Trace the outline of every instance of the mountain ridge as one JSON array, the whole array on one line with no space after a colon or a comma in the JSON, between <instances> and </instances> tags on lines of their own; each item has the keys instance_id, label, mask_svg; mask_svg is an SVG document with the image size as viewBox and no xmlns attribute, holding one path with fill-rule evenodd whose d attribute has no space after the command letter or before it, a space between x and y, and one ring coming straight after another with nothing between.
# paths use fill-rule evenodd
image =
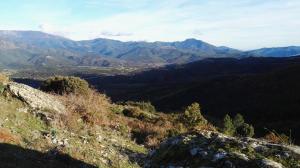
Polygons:
<instances>
[{"instance_id":1,"label":"mountain ridge","mask_svg":"<svg viewBox=\"0 0 300 168\"><path fill-rule=\"evenodd\" d=\"M123 41L102 38L98 38L90 40L75 41L67 38L38 31L18 31L0 30L0 62L2 67L22 67L26 66L33 67L44 67L79 66L120 67L125 66L153 67L171 64L180 64L192 62L208 58L219 58L228 57L239 58L253 56L288 56L300 54L300 47L265 48L256 50L246 51L242 51L224 46L216 46L203 41L192 38L187 39L183 41L167 42L163 42L159 41L155 42L135 41L121 42ZM105 60L105 63L94 63L100 60Z\"/></svg>"}]
</instances>

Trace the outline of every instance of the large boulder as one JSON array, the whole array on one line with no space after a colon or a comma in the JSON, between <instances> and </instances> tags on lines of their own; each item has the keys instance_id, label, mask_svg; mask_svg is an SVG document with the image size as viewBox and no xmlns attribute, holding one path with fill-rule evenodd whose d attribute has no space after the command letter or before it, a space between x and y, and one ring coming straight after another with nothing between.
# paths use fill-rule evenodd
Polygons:
<instances>
[{"instance_id":1,"label":"large boulder","mask_svg":"<svg viewBox=\"0 0 300 168\"><path fill-rule=\"evenodd\" d=\"M32 108L35 110L42 110L53 111L57 113L61 114L65 113L66 110L64 105L53 96L31 87L23 84L12 82L7 85L7 88L10 93L14 96L18 98L27 104Z\"/></svg>"}]
</instances>

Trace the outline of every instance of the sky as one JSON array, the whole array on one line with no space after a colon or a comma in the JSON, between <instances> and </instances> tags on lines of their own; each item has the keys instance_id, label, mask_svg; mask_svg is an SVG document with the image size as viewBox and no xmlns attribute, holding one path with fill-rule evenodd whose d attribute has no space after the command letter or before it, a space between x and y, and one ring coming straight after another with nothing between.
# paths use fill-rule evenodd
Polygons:
<instances>
[{"instance_id":1,"label":"sky","mask_svg":"<svg viewBox=\"0 0 300 168\"><path fill-rule=\"evenodd\" d=\"M189 38L195 38L219 46L226 46L243 50L267 47L292 46L300 46L300 0L8 0L0 1L0 30L33 30L45 32L66 37L75 40L82 40L98 38L106 38L124 41L180 41Z\"/></svg>"}]
</instances>

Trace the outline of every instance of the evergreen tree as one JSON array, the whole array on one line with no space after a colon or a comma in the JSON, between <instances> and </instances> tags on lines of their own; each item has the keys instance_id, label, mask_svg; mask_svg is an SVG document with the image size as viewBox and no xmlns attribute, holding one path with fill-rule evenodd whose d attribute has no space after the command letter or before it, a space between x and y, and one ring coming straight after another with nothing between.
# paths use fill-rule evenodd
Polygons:
<instances>
[{"instance_id":1,"label":"evergreen tree","mask_svg":"<svg viewBox=\"0 0 300 168\"><path fill-rule=\"evenodd\" d=\"M245 123L244 118L241 114L238 113L234 118L233 121L233 125L234 123L235 128L237 128L241 126Z\"/></svg>"},{"instance_id":2,"label":"evergreen tree","mask_svg":"<svg viewBox=\"0 0 300 168\"><path fill-rule=\"evenodd\" d=\"M194 127L200 124L206 124L207 122L203 116L202 116L200 107L199 103L195 103L191 104L191 105L187 107L183 115L184 122L187 127Z\"/></svg>"},{"instance_id":3,"label":"evergreen tree","mask_svg":"<svg viewBox=\"0 0 300 168\"><path fill-rule=\"evenodd\" d=\"M253 137L254 135L254 128L253 126L246 123L243 123L241 126L236 129L236 135L238 136L249 137Z\"/></svg>"},{"instance_id":4,"label":"evergreen tree","mask_svg":"<svg viewBox=\"0 0 300 168\"><path fill-rule=\"evenodd\" d=\"M226 115L223 120L223 132L228 135L233 135L235 132L235 128L232 121L231 117L227 114Z\"/></svg>"}]
</instances>

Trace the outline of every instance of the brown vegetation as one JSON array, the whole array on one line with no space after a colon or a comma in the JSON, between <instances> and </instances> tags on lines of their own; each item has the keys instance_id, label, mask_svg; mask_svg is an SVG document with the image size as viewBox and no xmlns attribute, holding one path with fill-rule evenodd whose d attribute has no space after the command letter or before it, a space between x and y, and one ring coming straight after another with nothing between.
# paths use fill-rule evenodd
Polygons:
<instances>
[{"instance_id":1,"label":"brown vegetation","mask_svg":"<svg viewBox=\"0 0 300 168\"><path fill-rule=\"evenodd\" d=\"M263 137L266 140L272 143L283 144L290 144L290 138L287 136L283 134L279 134L273 131L270 132Z\"/></svg>"},{"instance_id":2,"label":"brown vegetation","mask_svg":"<svg viewBox=\"0 0 300 168\"><path fill-rule=\"evenodd\" d=\"M11 134L9 130L1 128L0 131L0 143L9 143L18 144L20 140L19 139L19 138Z\"/></svg>"}]
</instances>

